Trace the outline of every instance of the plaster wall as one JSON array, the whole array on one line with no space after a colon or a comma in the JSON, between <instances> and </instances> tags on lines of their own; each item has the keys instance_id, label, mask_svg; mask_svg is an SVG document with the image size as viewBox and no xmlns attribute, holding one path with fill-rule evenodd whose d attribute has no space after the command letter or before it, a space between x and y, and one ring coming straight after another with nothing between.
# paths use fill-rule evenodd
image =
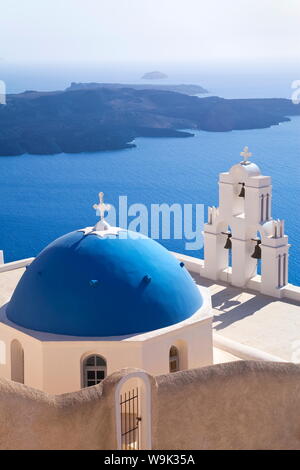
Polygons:
<instances>
[{"instance_id":1,"label":"plaster wall","mask_svg":"<svg viewBox=\"0 0 300 470\"><path fill-rule=\"evenodd\" d=\"M179 365L181 371L190 368L205 366L213 363L212 327L212 319L208 318L199 323L191 325L160 337L155 337L143 343L143 369L153 375L165 374L169 372L169 352L172 345L176 346L179 352Z\"/></svg>"},{"instance_id":2,"label":"plaster wall","mask_svg":"<svg viewBox=\"0 0 300 470\"><path fill-rule=\"evenodd\" d=\"M79 390L83 387L82 364L84 358L91 354L99 354L107 361L107 376L118 370L126 367L143 368L141 345L139 343L111 341L65 341L63 342L51 342L43 344L44 352L43 350L44 359L43 363L44 375L43 390L53 394L60 394Z\"/></svg>"},{"instance_id":3,"label":"plaster wall","mask_svg":"<svg viewBox=\"0 0 300 470\"><path fill-rule=\"evenodd\" d=\"M201 322L183 327L160 335L153 334L153 336L142 340L100 341L51 341L42 343L42 363L43 377L40 389L52 394L60 394L78 390L83 387L82 364L84 358L91 354L99 354L107 361L107 375L124 368L139 368L145 370L151 374L157 375L169 372L169 349L173 344L178 347L182 361L180 368L199 367L205 365L211 365L213 361L212 333L211 318L207 318Z\"/></svg>"},{"instance_id":4,"label":"plaster wall","mask_svg":"<svg viewBox=\"0 0 300 470\"><path fill-rule=\"evenodd\" d=\"M300 449L300 365L264 362L250 362L238 361L205 368L186 371L157 377L157 411L153 444L155 449Z\"/></svg>"},{"instance_id":5,"label":"plaster wall","mask_svg":"<svg viewBox=\"0 0 300 470\"><path fill-rule=\"evenodd\" d=\"M0 449L59 449L114 449L117 445L116 441L113 385L108 378L103 384L71 394L56 396L52 396L17 383L0 379Z\"/></svg>"},{"instance_id":6,"label":"plaster wall","mask_svg":"<svg viewBox=\"0 0 300 470\"><path fill-rule=\"evenodd\" d=\"M150 383L151 423L149 427L153 449L300 449L300 366L288 363L278 363L245 361L240 361L153 377L148 375ZM116 395L127 374L130 381L132 370L128 369L110 375L99 385L73 393L53 396L4 379L0 379L0 449L116 449L118 445L117 432Z\"/></svg>"},{"instance_id":7,"label":"plaster wall","mask_svg":"<svg viewBox=\"0 0 300 470\"><path fill-rule=\"evenodd\" d=\"M43 389L43 363L42 344L37 340L27 335L20 331L0 323L0 336L1 346L0 369L0 377L3 377L7 379L11 379L11 344L13 340L18 340L23 348L24 354L24 383L38 389Z\"/></svg>"}]
</instances>

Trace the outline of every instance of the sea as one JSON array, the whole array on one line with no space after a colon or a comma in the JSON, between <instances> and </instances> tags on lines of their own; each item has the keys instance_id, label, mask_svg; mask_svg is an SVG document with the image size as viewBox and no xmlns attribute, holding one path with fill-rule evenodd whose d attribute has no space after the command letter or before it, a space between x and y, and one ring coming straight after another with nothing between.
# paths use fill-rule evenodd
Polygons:
<instances>
[{"instance_id":1,"label":"sea","mask_svg":"<svg viewBox=\"0 0 300 470\"><path fill-rule=\"evenodd\" d=\"M289 282L300 286L300 168L300 117L292 117L290 121L267 129L235 131L225 133L197 131L193 138L139 138L135 140L136 147L131 149L91 153L48 155L25 155L17 157L0 157L0 250L4 250L4 259L8 262L37 255L52 240L70 231L95 224L96 216L92 205L96 203L99 191L104 191L106 202L118 207L119 196L127 196L129 204L143 204L150 210L151 204L202 204L206 215L208 205L218 205L218 173L230 170L231 166L241 160L240 153L246 144L253 154L252 161L259 165L263 174L271 176L273 185L273 217L285 220L286 231L291 244ZM168 71L171 78L158 83L196 83L208 89L210 94L227 98L250 98L291 97L291 83L298 78L295 74L278 70L259 74L236 71L226 71L185 69L183 74L176 66ZM49 90L64 89L73 81L88 81L126 83L144 83L140 76L151 69L138 69L110 68L74 67L70 68L24 67L0 64L0 79L5 81L8 93L17 93L27 90ZM158 237L159 241L171 250L202 258L204 249L186 250L186 241L174 238L168 240Z\"/></svg>"}]
</instances>

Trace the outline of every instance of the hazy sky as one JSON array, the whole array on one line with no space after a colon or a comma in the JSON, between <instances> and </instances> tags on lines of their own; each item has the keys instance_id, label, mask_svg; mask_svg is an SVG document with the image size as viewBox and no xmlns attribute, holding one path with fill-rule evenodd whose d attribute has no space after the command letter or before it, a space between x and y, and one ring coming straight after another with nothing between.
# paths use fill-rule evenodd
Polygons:
<instances>
[{"instance_id":1,"label":"hazy sky","mask_svg":"<svg viewBox=\"0 0 300 470\"><path fill-rule=\"evenodd\" d=\"M0 9L0 57L6 62L42 62L121 61L189 61L209 61L214 62L222 60L244 61L263 60L277 61L286 60L299 62L300 54L300 0L102 0L1 0Z\"/></svg>"}]
</instances>

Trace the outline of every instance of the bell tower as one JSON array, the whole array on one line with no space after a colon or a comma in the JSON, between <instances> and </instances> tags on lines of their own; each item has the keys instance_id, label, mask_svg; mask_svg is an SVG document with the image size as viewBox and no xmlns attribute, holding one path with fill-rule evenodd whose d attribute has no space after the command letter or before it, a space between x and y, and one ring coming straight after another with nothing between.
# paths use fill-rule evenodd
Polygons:
<instances>
[{"instance_id":1,"label":"bell tower","mask_svg":"<svg viewBox=\"0 0 300 470\"><path fill-rule=\"evenodd\" d=\"M219 174L219 207L208 207L208 221L204 227L204 276L214 280L224 279L224 272L229 272L229 253L231 257L231 284L238 287L246 287L249 281L257 275L257 268L258 260L261 259L261 292L272 296L281 297L283 288L288 282L288 252L289 248L288 239L284 232L284 221L272 220L272 192L271 177L262 175L258 166L248 160L252 155L246 146L241 155L244 160L235 165L228 172Z\"/></svg>"}]
</instances>

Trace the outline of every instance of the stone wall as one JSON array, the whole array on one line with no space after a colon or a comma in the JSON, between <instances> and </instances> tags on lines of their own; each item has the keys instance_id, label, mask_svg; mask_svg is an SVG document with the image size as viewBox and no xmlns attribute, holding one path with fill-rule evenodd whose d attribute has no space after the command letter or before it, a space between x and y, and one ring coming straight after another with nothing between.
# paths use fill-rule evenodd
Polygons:
<instances>
[{"instance_id":1,"label":"stone wall","mask_svg":"<svg viewBox=\"0 0 300 470\"><path fill-rule=\"evenodd\" d=\"M300 449L300 366L287 363L279 363L240 361L150 378L152 394L152 448L157 449ZM133 370L123 370L108 377L98 386L65 395L53 396L4 379L0 379L0 449L113 449L117 448L115 412L115 391L121 379Z\"/></svg>"}]
</instances>

